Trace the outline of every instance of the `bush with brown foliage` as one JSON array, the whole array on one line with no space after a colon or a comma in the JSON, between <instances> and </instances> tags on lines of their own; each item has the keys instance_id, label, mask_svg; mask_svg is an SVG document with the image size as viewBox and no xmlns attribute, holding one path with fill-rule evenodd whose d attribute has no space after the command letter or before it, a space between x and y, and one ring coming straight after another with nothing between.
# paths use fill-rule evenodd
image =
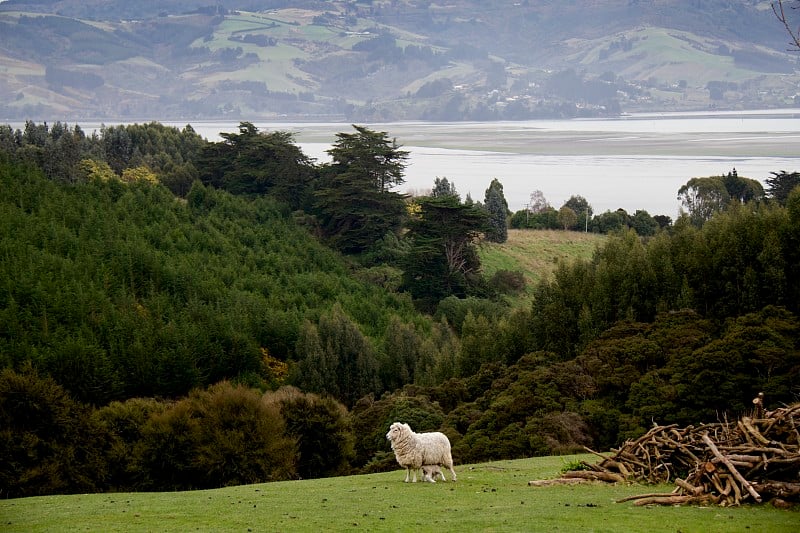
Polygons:
<instances>
[{"instance_id":1,"label":"bush with brown foliage","mask_svg":"<svg viewBox=\"0 0 800 533\"><path fill-rule=\"evenodd\" d=\"M9 369L0 372L0 467L0 496L4 498L97 491L102 488L107 466L100 444L105 436L101 427L92 420L89 408L73 400L66 391L51 378L39 376L30 366L19 372Z\"/></svg>"},{"instance_id":2,"label":"bush with brown foliage","mask_svg":"<svg viewBox=\"0 0 800 533\"><path fill-rule=\"evenodd\" d=\"M264 401L257 390L222 382L205 390L194 391L185 399L178 401L163 412L152 416L142 430L141 467L148 475L149 490L184 490L208 488L291 479L296 476L297 439L286 436L284 422L277 406Z\"/></svg>"},{"instance_id":3,"label":"bush with brown foliage","mask_svg":"<svg viewBox=\"0 0 800 533\"><path fill-rule=\"evenodd\" d=\"M351 424L350 416L345 406L331 397L324 397L309 393L305 393L294 387L285 386L274 392L269 392L264 395L264 403L278 409L285 422L286 435L297 440L297 450L296 473L301 478L317 478L348 474L354 454L354 439Z\"/></svg>"}]
</instances>

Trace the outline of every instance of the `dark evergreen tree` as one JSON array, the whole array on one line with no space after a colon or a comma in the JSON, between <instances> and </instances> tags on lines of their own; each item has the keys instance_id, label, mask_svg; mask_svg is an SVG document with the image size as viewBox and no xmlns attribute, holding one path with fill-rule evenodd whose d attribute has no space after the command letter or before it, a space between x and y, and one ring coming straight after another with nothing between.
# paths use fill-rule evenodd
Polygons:
<instances>
[{"instance_id":1,"label":"dark evergreen tree","mask_svg":"<svg viewBox=\"0 0 800 533\"><path fill-rule=\"evenodd\" d=\"M765 179L768 186L768 196L782 205L785 205L791 191L800 185L800 172L797 171L789 173L784 170L779 172L771 172L772 177Z\"/></svg>"},{"instance_id":2,"label":"dark evergreen tree","mask_svg":"<svg viewBox=\"0 0 800 533\"><path fill-rule=\"evenodd\" d=\"M591 222L590 227L591 231L605 234L620 230L624 227L624 219L618 211L607 211L594 217Z\"/></svg>"},{"instance_id":3,"label":"dark evergreen tree","mask_svg":"<svg viewBox=\"0 0 800 533\"><path fill-rule=\"evenodd\" d=\"M488 226L486 234L486 238L488 241L500 243L506 242L508 235L507 219L508 215L508 205L503 193L503 186L497 179L493 179L489 187L485 192L484 207L488 214Z\"/></svg>"},{"instance_id":4,"label":"dark evergreen tree","mask_svg":"<svg viewBox=\"0 0 800 533\"><path fill-rule=\"evenodd\" d=\"M115 173L121 175L122 171L128 167L134 152L134 146L129 133L125 126L101 127L101 134L104 157L106 161Z\"/></svg>"},{"instance_id":5,"label":"dark evergreen tree","mask_svg":"<svg viewBox=\"0 0 800 533\"><path fill-rule=\"evenodd\" d=\"M476 241L481 233L486 231L487 217L485 210L473 205L461 204L456 197L447 196L438 198L418 198L419 210L410 221L408 235L412 245L404 263L403 285L422 307L432 309L441 299L451 295L463 297L479 286L480 263L475 246Z\"/></svg>"},{"instance_id":6,"label":"dark evergreen tree","mask_svg":"<svg viewBox=\"0 0 800 533\"><path fill-rule=\"evenodd\" d=\"M316 327L306 327L298 343L299 372L294 380L296 384L305 390L318 393L331 395L347 405L352 405L361 397L371 393L377 393L380 387L376 354L370 339L363 334L358 327L337 302L330 312L322 315Z\"/></svg>"},{"instance_id":7,"label":"dark evergreen tree","mask_svg":"<svg viewBox=\"0 0 800 533\"><path fill-rule=\"evenodd\" d=\"M566 229L572 229L581 231L585 230L593 214L593 210L586 199L579 195L573 195L565 202L564 206L570 208L575 213L577 220Z\"/></svg>"},{"instance_id":8,"label":"dark evergreen tree","mask_svg":"<svg viewBox=\"0 0 800 533\"><path fill-rule=\"evenodd\" d=\"M431 192L431 196L436 198L440 197L449 196L455 197L461 199L457 191L454 183L449 181L446 177L436 177L434 180L434 186Z\"/></svg>"},{"instance_id":9,"label":"dark evergreen tree","mask_svg":"<svg viewBox=\"0 0 800 533\"><path fill-rule=\"evenodd\" d=\"M650 216L648 212L644 210L637 210L631 218L630 216L630 226L639 236L652 236L659 228L659 223L655 218Z\"/></svg>"},{"instance_id":10,"label":"dark evergreen tree","mask_svg":"<svg viewBox=\"0 0 800 533\"><path fill-rule=\"evenodd\" d=\"M316 172L310 160L294 143L292 133L279 131L268 133L261 132L250 122L241 122L239 128L239 133L220 133L224 140L204 147L199 158L200 178L203 182L236 194L261 195L267 194L282 202L287 203L293 210L310 208L311 184Z\"/></svg>"},{"instance_id":11,"label":"dark evergreen tree","mask_svg":"<svg viewBox=\"0 0 800 533\"><path fill-rule=\"evenodd\" d=\"M761 201L764 197L764 190L762 185L757 181L752 179L739 176L735 168L721 178L731 200L737 201L741 203L746 203L752 201Z\"/></svg>"},{"instance_id":12,"label":"dark evergreen tree","mask_svg":"<svg viewBox=\"0 0 800 533\"><path fill-rule=\"evenodd\" d=\"M395 140L389 140L386 132L378 132L354 125L356 133L337 133L337 140L328 152L334 161L322 169L321 182L315 193L315 209L318 214L325 235L334 247L346 253L358 254L368 250L388 233L394 233L400 230L405 212L405 196L390 189L404 183L403 175L408 152L400 149Z\"/></svg>"}]
</instances>

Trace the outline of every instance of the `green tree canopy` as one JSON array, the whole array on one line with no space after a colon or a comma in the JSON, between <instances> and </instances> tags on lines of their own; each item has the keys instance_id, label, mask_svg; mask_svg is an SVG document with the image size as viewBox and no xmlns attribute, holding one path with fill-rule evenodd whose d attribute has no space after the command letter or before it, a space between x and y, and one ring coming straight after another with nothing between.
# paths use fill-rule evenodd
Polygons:
<instances>
[{"instance_id":1,"label":"green tree canopy","mask_svg":"<svg viewBox=\"0 0 800 533\"><path fill-rule=\"evenodd\" d=\"M722 177L718 176L692 178L678 190L678 198L686 209L690 219L694 225L700 226L710 219L713 214L722 211L731 199Z\"/></svg>"},{"instance_id":2,"label":"green tree canopy","mask_svg":"<svg viewBox=\"0 0 800 533\"><path fill-rule=\"evenodd\" d=\"M431 192L432 197L452 196L461 199L457 191L454 183L449 181L446 177L436 177L434 180L434 186Z\"/></svg>"},{"instance_id":3,"label":"green tree canopy","mask_svg":"<svg viewBox=\"0 0 800 533\"><path fill-rule=\"evenodd\" d=\"M764 189L759 181L739 176L735 168L723 177L723 183L731 199L742 203L746 203L752 201L761 201L764 197Z\"/></svg>"},{"instance_id":4,"label":"green tree canopy","mask_svg":"<svg viewBox=\"0 0 800 533\"><path fill-rule=\"evenodd\" d=\"M464 297L474 288L480 271L480 263L474 243L486 228L486 211L474 205L463 204L455 197L447 196L437 198L425 197L417 199L419 210L409 223L408 237L412 243L412 247L405 260L403 282L404 287L424 306L435 306L442 298L452 295Z\"/></svg>"},{"instance_id":5,"label":"green tree canopy","mask_svg":"<svg viewBox=\"0 0 800 533\"><path fill-rule=\"evenodd\" d=\"M317 325L307 323L301 332L297 348L297 357L300 362L298 375L296 381L304 390L331 395L348 405L353 405L360 397L379 391L379 377L375 349L370 339L363 334L337 302L330 313L322 314Z\"/></svg>"},{"instance_id":6,"label":"green tree canopy","mask_svg":"<svg viewBox=\"0 0 800 533\"><path fill-rule=\"evenodd\" d=\"M488 214L488 225L486 233L486 240L499 243L505 242L508 237L507 217L508 215L508 205L503 193L503 186L495 177L485 192L484 206Z\"/></svg>"},{"instance_id":7,"label":"green tree canopy","mask_svg":"<svg viewBox=\"0 0 800 533\"><path fill-rule=\"evenodd\" d=\"M395 140L389 140L386 132L378 132L354 125L356 133L337 133L337 140L328 152L332 156L333 162L323 167L320 186L316 191L314 208L319 216L323 232L333 246L346 253L358 254L368 250L388 233L394 233L400 230L405 212L405 196L390 189L404 183L403 175L408 152L400 149Z\"/></svg>"},{"instance_id":8,"label":"green tree canopy","mask_svg":"<svg viewBox=\"0 0 800 533\"><path fill-rule=\"evenodd\" d=\"M765 179L768 186L768 192L769 197L775 200L782 205L786 205L785 204L791 191L800 185L800 172L795 171L790 173L783 170L779 172L771 172L772 177Z\"/></svg>"},{"instance_id":9,"label":"green tree canopy","mask_svg":"<svg viewBox=\"0 0 800 533\"><path fill-rule=\"evenodd\" d=\"M579 195L572 195L565 203L563 207L567 207L573 211L577 219L573 221L564 229L569 229L584 230L593 214L593 210L587 199Z\"/></svg>"},{"instance_id":10,"label":"green tree canopy","mask_svg":"<svg viewBox=\"0 0 800 533\"><path fill-rule=\"evenodd\" d=\"M239 133L220 133L223 141L206 145L201 152L198 165L201 169L200 179L207 184L227 190L235 194L268 194L279 201L289 204L292 209L309 208L311 196L311 184L316 172L311 161L294 142L293 136L290 132L278 131L269 133L261 132L250 122L241 122L239 128Z\"/></svg>"},{"instance_id":11,"label":"green tree canopy","mask_svg":"<svg viewBox=\"0 0 800 533\"><path fill-rule=\"evenodd\" d=\"M566 230L576 227L578 220L578 216L575 211L567 206L565 205L560 208L557 215L558 221L562 228Z\"/></svg>"}]
</instances>

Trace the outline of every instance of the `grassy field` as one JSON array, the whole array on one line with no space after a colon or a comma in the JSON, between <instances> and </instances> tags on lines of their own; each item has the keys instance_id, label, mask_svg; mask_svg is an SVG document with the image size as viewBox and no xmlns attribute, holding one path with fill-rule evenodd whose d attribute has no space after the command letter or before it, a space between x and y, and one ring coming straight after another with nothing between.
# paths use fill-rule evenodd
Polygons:
<instances>
[{"instance_id":1,"label":"grassy field","mask_svg":"<svg viewBox=\"0 0 800 533\"><path fill-rule=\"evenodd\" d=\"M560 262L570 262L578 259L587 260L591 258L596 248L604 243L608 237L600 234L566 231L544 230L508 230L508 240L504 243L482 243L479 253L484 272L489 277L499 270L521 271L525 273L527 285L526 293L521 296L521 300L526 301L531 295L536 283L542 279L550 276Z\"/></svg>"},{"instance_id":2,"label":"grassy field","mask_svg":"<svg viewBox=\"0 0 800 533\"><path fill-rule=\"evenodd\" d=\"M214 490L171 493L126 493L56 496L0 500L0 530L5 532L126 531L403 531L471 531L660 532L796 532L800 523L800 511L776 509L768 505L747 505L735 508L703 507L635 507L632 502L616 503L620 498L652 492L670 492L672 486L586 484L575 486L528 487L528 480L558 477L561 466L578 459L594 460L591 455L527 459L457 466L458 482L403 484L404 473L399 470L387 473L241 486Z\"/></svg>"}]
</instances>

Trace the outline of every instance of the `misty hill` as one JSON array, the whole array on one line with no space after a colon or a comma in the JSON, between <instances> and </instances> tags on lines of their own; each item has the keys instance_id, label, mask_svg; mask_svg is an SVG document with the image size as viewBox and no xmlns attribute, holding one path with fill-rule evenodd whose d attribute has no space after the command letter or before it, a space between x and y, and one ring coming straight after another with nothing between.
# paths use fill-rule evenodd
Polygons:
<instances>
[{"instance_id":1,"label":"misty hill","mask_svg":"<svg viewBox=\"0 0 800 533\"><path fill-rule=\"evenodd\" d=\"M797 54L788 51L788 38L767 2L752 0L600 0L591 2L454 0L438 3L420 0L352 1L254 1L242 0L154 2L9 0L0 4L0 119L105 119L304 118L367 121L413 119L444 120L482 120L605 115L644 110L759 108L793 105L799 79Z\"/></svg>"}]
</instances>

